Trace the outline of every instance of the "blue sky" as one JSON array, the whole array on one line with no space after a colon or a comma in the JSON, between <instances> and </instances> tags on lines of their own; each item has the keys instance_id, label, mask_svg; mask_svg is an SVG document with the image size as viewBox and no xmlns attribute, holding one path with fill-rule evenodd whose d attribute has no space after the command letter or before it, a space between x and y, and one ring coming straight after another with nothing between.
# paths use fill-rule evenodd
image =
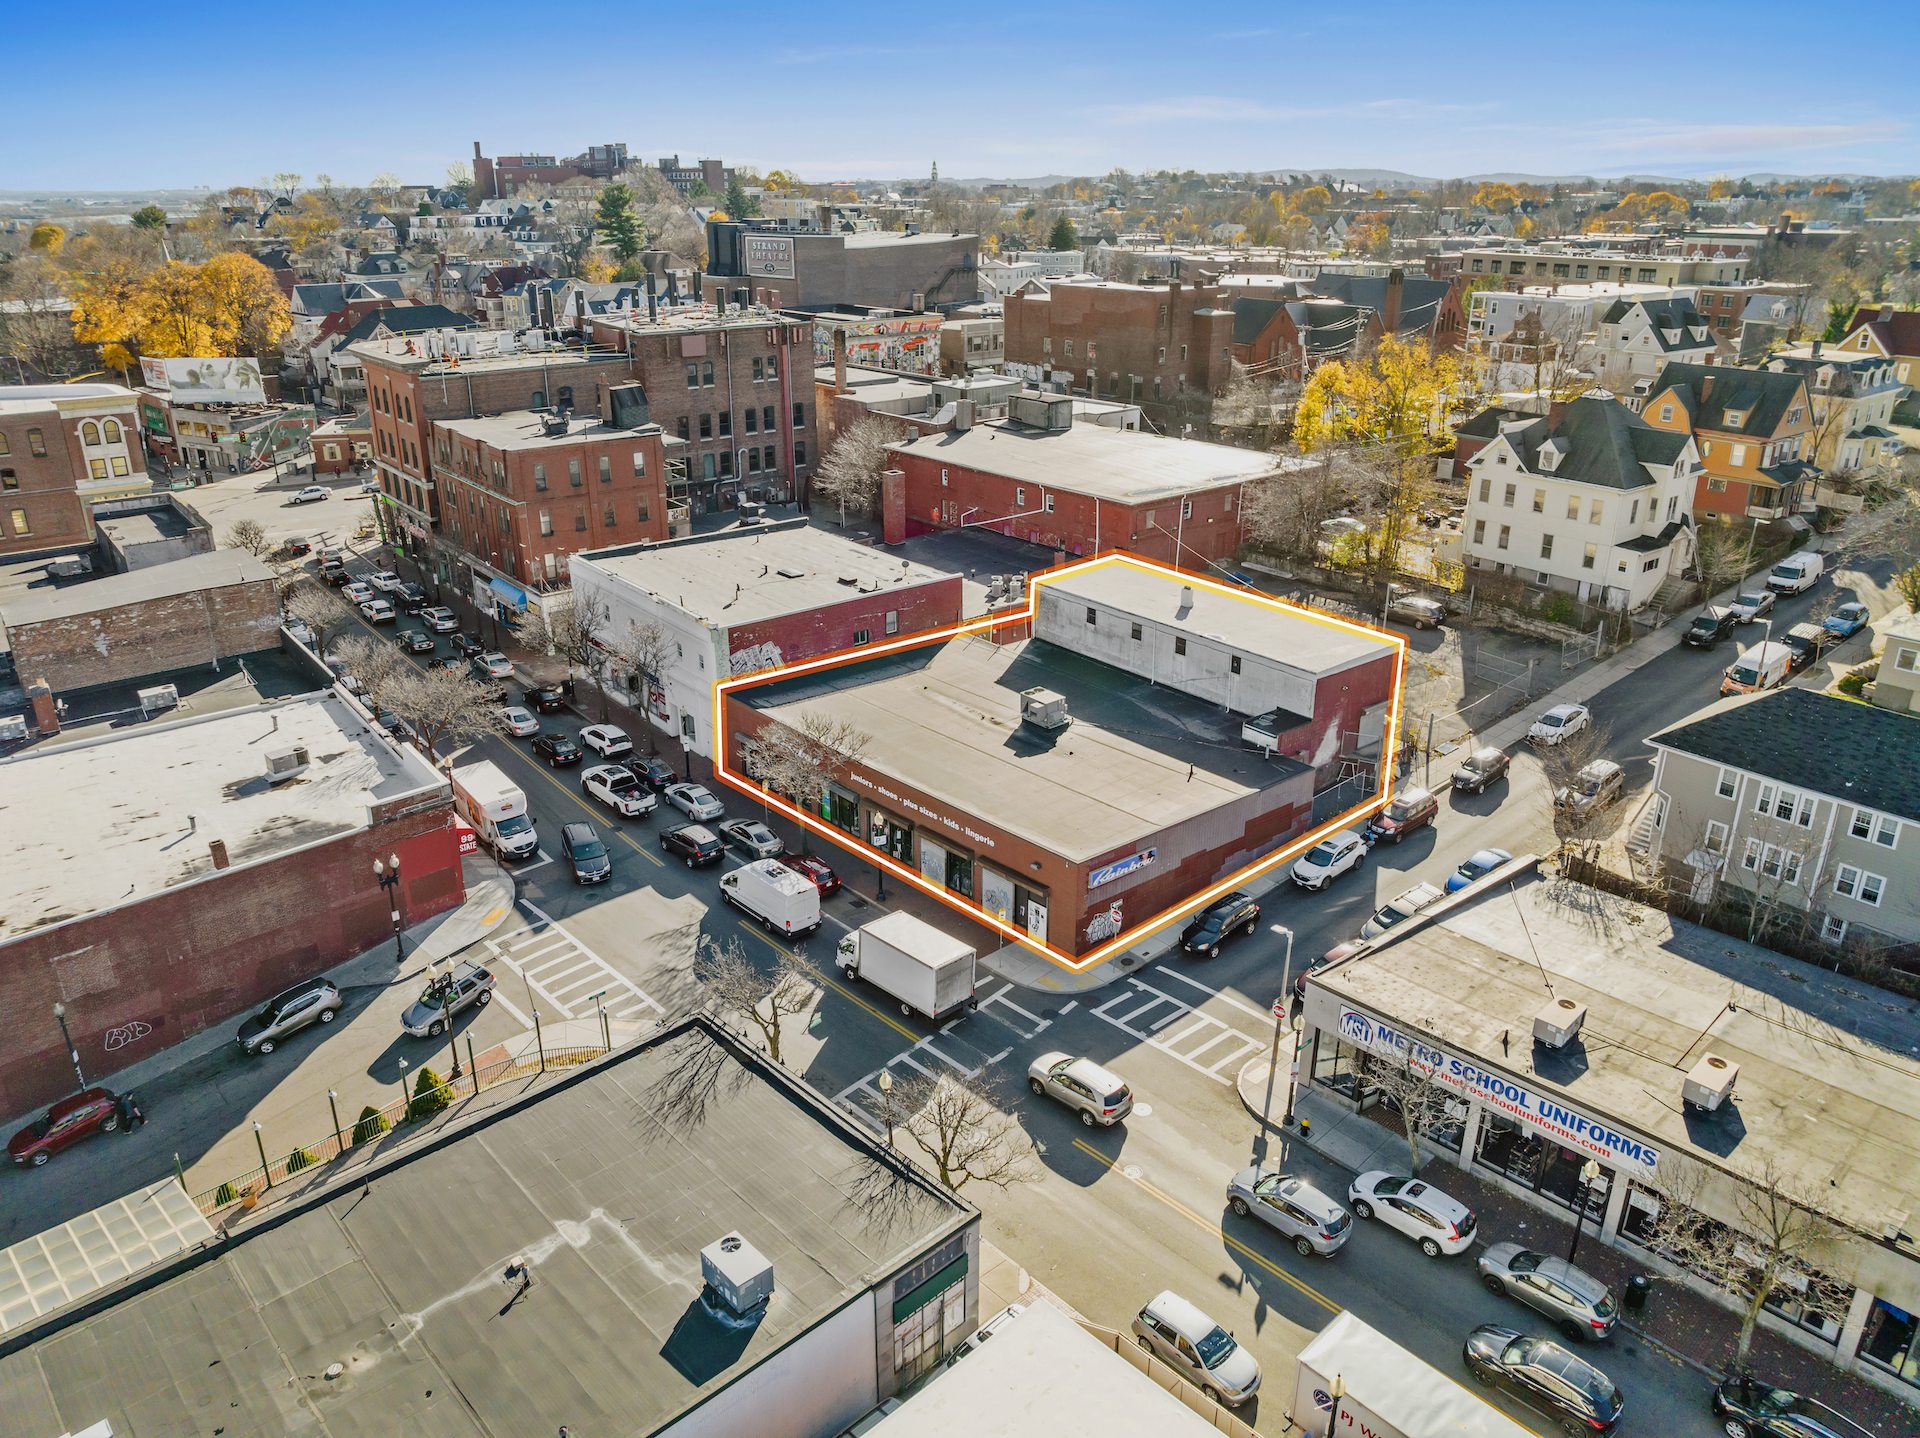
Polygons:
<instances>
[{"instance_id":1,"label":"blue sky","mask_svg":"<svg viewBox=\"0 0 1920 1438\"><path fill-rule=\"evenodd\" d=\"M1810 4L1509 6L1271 4L927 7L830 0L714 9L581 3L546 12L483 0L444 9L397 5L380 13L210 2L181 10L113 3L88 8L83 60L71 11L24 4L9 22L9 125L0 190L221 186L284 170L359 184L386 170L414 183L436 180L479 139L486 154L576 153L591 142L620 141L648 159L671 153L793 169L810 181L923 174L935 159L946 177L1100 174L1112 167L1230 169L1377 167L1438 176L1504 171L1558 174L1920 173L1920 3L1866 0L1828 12Z\"/></svg>"}]
</instances>

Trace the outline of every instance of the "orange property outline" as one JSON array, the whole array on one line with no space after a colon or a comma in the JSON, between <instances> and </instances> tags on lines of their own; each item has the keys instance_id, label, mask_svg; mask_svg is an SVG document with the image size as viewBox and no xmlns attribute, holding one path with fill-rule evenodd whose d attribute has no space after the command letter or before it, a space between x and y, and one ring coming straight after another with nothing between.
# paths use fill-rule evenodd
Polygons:
<instances>
[{"instance_id":1,"label":"orange property outline","mask_svg":"<svg viewBox=\"0 0 1920 1438\"><path fill-rule=\"evenodd\" d=\"M1116 564L1154 571L1244 602L1262 604L1293 617L1391 643L1396 657L1380 764L1384 780L1375 795L1183 901L1133 925L1114 938L1076 957L1062 952L919 874L878 850L865 851L862 857L978 922L1031 949L1065 971L1081 972L1115 955L1139 937L1214 901L1255 877L1287 863L1354 819L1374 812L1390 800L1393 790L1392 757L1397 750L1399 707L1404 685L1407 645L1405 638L1378 626L1327 615L1128 552L1112 551L1036 575L1029 580L1029 602L1023 609L1003 611L935 630L918 632L881 645L866 645L715 682L714 688L715 775L726 784L766 804L831 842L844 843L851 836L729 768L732 735L727 728L725 698L730 692L962 637L1030 622L1035 616L1039 587L1065 577Z\"/></svg>"}]
</instances>

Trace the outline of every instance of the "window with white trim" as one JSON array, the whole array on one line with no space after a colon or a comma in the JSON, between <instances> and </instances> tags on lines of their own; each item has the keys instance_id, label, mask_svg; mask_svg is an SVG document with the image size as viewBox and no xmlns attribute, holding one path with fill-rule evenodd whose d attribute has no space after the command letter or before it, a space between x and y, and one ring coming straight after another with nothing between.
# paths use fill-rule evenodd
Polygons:
<instances>
[{"instance_id":1,"label":"window with white trim","mask_svg":"<svg viewBox=\"0 0 1920 1438\"><path fill-rule=\"evenodd\" d=\"M1703 842L1703 847L1706 852L1717 855L1725 853L1729 830L1726 824L1715 821L1709 821L1706 826Z\"/></svg>"},{"instance_id":2,"label":"window with white trim","mask_svg":"<svg viewBox=\"0 0 1920 1438\"><path fill-rule=\"evenodd\" d=\"M1829 915L1824 916L1821 934L1822 939L1830 943L1838 943L1843 940L1848 926L1848 921Z\"/></svg>"},{"instance_id":3,"label":"window with white trim","mask_svg":"<svg viewBox=\"0 0 1920 1438\"><path fill-rule=\"evenodd\" d=\"M1730 799L1735 797L1737 790L1737 775L1732 771L1723 769L1719 771L1717 789L1719 797Z\"/></svg>"},{"instance_id":4,"label":"window with white trim","mask_svg":"<svg viewBox=\"0 0 1920 1438\"><path fill-rule=\"evenodd\" d=\"M1772 809L1775 791L1775 786L1768 784L1762 784L1759 789L1756 799L1755 812L1764 815L1770 813Z\"/></svg>"},{"instance_id":5,"label":"window with white trim","mask_svg":"<svg viewBox=\"0 0 1920 1438\"><path fill-rule=\"evenodd\" d=\"M1742 862L1742 867L1749 871L1757 871L1763 846L1758 839L1749 839L1746 843L1745 851Z\"/></svg>"},{"instance_id":6,"label":"window with white trim","mask_svg":"<svg viewBox=\"0 0 1920 1438\"><path fill-rule=\"evenodd\" d=\"M1835 882L1835 892L1839 895L1856 899L1871 906L1879 907L1886 881L1884 876L1863 871L1852 866L1842 865L1838 869Z\"/></svg>"}]
</instances>

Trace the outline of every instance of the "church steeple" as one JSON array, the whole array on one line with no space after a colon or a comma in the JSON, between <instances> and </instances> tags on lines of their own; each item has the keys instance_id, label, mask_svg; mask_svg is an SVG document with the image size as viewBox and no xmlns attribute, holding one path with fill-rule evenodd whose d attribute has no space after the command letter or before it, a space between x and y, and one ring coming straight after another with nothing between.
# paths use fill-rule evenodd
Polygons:
<instances>
[{"instance_id":1,"label":"church steeple","mask_svg":"<svg viewBox=\"0 0 1920 1438\"><path fill-rule=\"evenodd\" d=\"M937 184L939 178L937 160L932 163L930 180L930 184Z\"/></svg>"}]
</instances>

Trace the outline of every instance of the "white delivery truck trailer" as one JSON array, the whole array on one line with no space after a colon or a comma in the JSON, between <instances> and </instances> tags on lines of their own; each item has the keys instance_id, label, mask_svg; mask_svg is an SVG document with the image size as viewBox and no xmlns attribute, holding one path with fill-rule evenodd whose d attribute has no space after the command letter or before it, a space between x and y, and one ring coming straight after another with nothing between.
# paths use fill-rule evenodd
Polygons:
<instances>
[{"instance_id":1,"label":"white delivery truck trailer","mask_svg":"<svg viewBox=\"0 0 1920 1438\"><path fill-rule=\"evenodd\" d=\"M810 933L822 923L818 887L813 881L774 859L761 859L725 875L720 882L721 898L759 919L771 929L790 935Z\"/></svg>"},{"instance_id":2,"label":"white delivery truck trailer","mask_svg":"<svg viewBox=\"0 0 1920 1438\"><path fill-rule=\"evenodd\" d=\"M896 912L859 928L840 940L837 962L847 979L861 978L898 1000L903 1014L919 1013L937 1024L973 1005L976 984L975 949L906 913Z\"/></svg>"},{"instance_id":3,"label":"white delivery truck trailer","mask_svg":"<svg viewBox=\"0 0 1920 1438\"><path fill-rule=\"evenodd\" d=\"M1425 1363L1346 1311L1334 1318L1298 1356L1290 1421L1304 1435L1327 1438L1332 1424L1332 1438L1434 1438L1531 1438L1532 1431L1502 1414L1457 1380ZM1340 1378L1345 1390L1334 1413L1334 1378Z\"/></svg>"},{"instance_id":4,"label":"white delivery truck trailer","mask_svg":"<svg viewBox=\"0 0 1920 1438\"><path fill-rule=\"evenodd\" d=\"M457 814L474 828L480 839L502 858L531 858L538 850L538 841L525 796L490 760L455 768L451 775Z\"/></svg>"}]
</instances>

